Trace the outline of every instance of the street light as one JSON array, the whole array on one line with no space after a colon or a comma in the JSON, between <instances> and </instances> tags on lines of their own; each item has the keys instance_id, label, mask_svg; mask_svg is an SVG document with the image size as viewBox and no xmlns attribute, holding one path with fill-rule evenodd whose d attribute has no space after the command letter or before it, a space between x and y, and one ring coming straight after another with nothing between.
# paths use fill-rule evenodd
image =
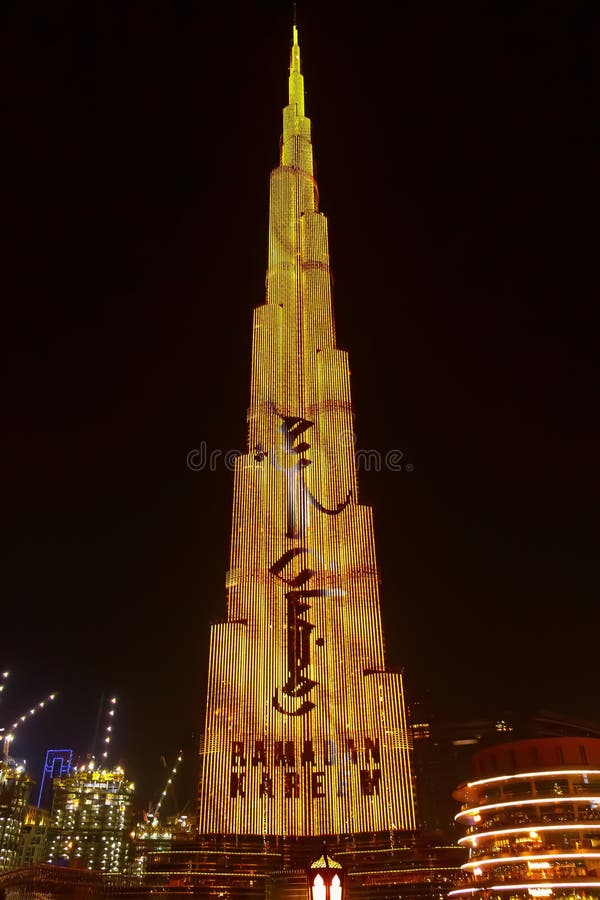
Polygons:
<instances>
[{"instance_id":1,"label":"street light","mask_svg":"<svg viewBox=\"0 0 600 900\"><path fill-rule=\"evenodd\" d=\"M329 856L325 846L320 857L311 863L307 871L309 894L309 900L343 900L344 872L342 865L336 860Z\"/></svg>"}]
</instances>

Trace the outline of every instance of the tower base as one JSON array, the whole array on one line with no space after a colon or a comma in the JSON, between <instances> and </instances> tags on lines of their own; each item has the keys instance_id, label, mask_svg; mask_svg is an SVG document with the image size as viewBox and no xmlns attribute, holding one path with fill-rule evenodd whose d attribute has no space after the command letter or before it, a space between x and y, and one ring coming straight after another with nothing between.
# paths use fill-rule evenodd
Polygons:
<instances>
[{"instance_id":1,"label":"tower base","mask_svg":"<svg viewBox=\"0 0 600 900\"><path fill-rule=\"evenodd\" d=\"M311 862L320 856L325 843L328 854L342 864L346 880L345 896L350 900L370 900L398 898L405 900L440 900L462 881L461 864L466 861L467 853L462 847L442 845L439 835L410 831L341 836L291 838L270 836L265 837L203 836L193 842L174 842L170 848L148 853L146 873L135 878L112 878L105 896L130 898L155 893L251 900L308 900L307 870Z\"/></svg>"}]
</instances>

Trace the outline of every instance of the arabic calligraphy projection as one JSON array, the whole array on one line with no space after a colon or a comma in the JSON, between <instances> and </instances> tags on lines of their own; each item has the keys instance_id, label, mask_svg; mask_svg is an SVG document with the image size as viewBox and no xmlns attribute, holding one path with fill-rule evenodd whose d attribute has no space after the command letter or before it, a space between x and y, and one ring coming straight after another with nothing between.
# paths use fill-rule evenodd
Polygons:
<instances>
[{"instance_id":1,"label":"arabic calligraphy projection","mask_svg":"<svg viewBox=\"0 0 600 900\"><path fill-rule=\"evenodd\" d=\"M268 266L265 304L255 309L248 452L236 462L230 568L227 583L227 619L211 628L208 694L199 803L201 833L235 834L318 835L399 830L415 827L402 682L399 673L386 672L371 508L358 504L348 357L335 343L326 218L318 209L309 120L304 113L304 92L297 33L294 27L289 80L289 104L284 108L280 164L271 174Z\"/></svg>"}]
</instances>

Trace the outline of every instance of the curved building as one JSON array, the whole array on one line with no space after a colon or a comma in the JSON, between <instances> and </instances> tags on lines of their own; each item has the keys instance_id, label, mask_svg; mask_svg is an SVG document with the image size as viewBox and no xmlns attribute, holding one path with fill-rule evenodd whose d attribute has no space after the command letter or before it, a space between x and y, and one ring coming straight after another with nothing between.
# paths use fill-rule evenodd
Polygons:
<instances>
[{"instance_id":1,"label":"curved building","mask_svg":"<svg viewBox=\"0 0 600 900\"><path fill-rule=\"evenodd\" d=\"M473 763L477 779L460 786L453 796L463 804L455 822L466 830L459 843L469 849L469 860L462 866L469 884L450 893L449 897L482 895L487 900L510 900L514 898L576 898L580 900L600 897L600 739L566 737L517 741L493 746L474 754Z\"/></svg>"}]
</instances>

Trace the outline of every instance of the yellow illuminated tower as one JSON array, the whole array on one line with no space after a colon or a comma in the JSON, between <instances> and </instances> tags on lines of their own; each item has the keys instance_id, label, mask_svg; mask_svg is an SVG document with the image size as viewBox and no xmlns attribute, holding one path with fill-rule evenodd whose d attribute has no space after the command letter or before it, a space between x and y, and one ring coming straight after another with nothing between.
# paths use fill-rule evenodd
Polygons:
<instances>
[{"instance_id":1,"label":"yellow illuminated tower","mask_svg":"<svg viewBox=\"0 0 600 900\"><path fill-rule=\"evenodd\" d=\"M236 461L230 570L227 577L227 616L211 629L208 692L199 801L199 830L202 835L322 836L411 830L415 827L402 677L386 669L371 508L358 502L348 353L337 348L332 310L327 220L319 210L309 120L306 115L297 30L294 25L289 78L289 104L284 108L280 163L271 173L266 301L254 311L251 392L248 420L248 452Z\"/></svg>"}]
</instances>

